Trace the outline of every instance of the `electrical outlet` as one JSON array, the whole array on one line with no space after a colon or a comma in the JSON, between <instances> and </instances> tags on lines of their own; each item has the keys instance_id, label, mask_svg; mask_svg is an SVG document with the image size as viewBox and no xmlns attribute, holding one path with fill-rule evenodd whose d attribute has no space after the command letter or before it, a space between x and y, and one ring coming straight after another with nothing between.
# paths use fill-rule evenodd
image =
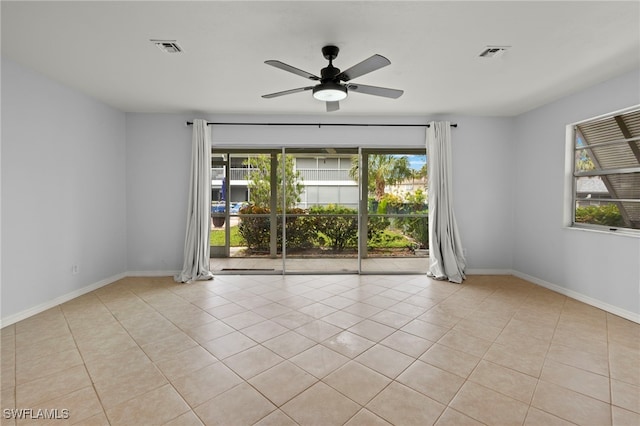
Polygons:
<instances>
[{"instance_id":1,"label":"electrical outlet","mask_svg":"<svg viewBox=\"0 0 640 426\"><path fill-rule=\"evenodd\" d=\"M76 275L78 274L80 270L79 265L72 265L71 270L72 275Z\"/></svg>"}]
</instances>

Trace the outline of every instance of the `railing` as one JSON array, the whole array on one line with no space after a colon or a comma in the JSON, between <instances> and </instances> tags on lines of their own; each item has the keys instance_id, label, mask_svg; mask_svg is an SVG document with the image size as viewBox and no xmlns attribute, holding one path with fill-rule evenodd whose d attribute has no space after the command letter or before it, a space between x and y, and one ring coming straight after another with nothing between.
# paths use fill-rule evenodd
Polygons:
<instances>
[{"instance_id":1,"label":"railing","mask_svg":"<svg viewBox=\"0 0 640 426\"><path fill-rule=\"evenodd\" d=\"M342 169L297 169L297 170L305 181L354 181L349 175L349 171Z\"/></svg>"},{"instance_id":2,"label":"railing","mask_svg":"<svg viewBox=\"0 0 640 426\"><path fill-rule=\"evenodd\" d=\"M353 182L353 179L349 175L349 171L342 169L297 169L304 181L349 181ZM249 173L254 169L248 168L230 168L230 176L231 180L248 180ZM212 180L221 180L224 176L224 168L220 167L216 167L211 169Z\"/></svg>"}]
</instances>

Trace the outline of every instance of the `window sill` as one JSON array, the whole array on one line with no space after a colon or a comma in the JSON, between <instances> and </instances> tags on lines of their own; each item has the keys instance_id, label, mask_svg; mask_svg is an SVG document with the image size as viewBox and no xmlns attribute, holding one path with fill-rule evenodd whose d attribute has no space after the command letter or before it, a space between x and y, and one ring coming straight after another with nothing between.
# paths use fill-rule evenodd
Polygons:
<instances>
[{"instance_id":1,"label":"window sill","mask_svg":"<svg viewBox=\"0 0 640 426\"><path fill-rule=\"evenodd\" d=\"M573 225L569 226L565 226L564 229L575 231L581 231L586 232L603 234L640 239L640 230L626 229L622 228L617 228L616 230L612 230L606 227L577 225Z\"/></svg>"}]
</instances>

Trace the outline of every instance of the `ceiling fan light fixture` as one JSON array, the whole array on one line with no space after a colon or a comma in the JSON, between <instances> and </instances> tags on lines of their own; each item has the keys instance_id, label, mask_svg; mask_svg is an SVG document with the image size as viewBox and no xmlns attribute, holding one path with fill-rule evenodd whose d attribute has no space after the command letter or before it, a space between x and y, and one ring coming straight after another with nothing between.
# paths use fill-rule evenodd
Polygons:
<instances>
[{"instance_id":1,"label":"ceiling fan light fixture","mask_svg":"<svg viewBox=\"0 0 640 426\"><path fill-rule=\"evenodd\" d=\"M313 88L313 97L318 100L322 101L331 102L343 100L347 97L347 88L339 84L331 82L327 82L317 86Z\"/></svg>"}]
</instances>

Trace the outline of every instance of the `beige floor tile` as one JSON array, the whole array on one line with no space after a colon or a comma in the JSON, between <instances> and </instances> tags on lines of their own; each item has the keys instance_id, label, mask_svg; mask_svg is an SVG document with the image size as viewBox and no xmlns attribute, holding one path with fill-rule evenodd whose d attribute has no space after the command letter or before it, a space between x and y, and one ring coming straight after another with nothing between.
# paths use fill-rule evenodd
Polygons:
<instances>
[{"instance_id":1,"label":"beige floor tile","mask_svg":"<svg viewBox=\"0 0 640 426\"><path fill-rule=\"evenodd\" d=\"M241 378L230 369L222 363L218 362L188 374L172 380L173 385L191 407L194 408L243 382Z\"/></svg>"},{"instance_id":2,"label":"beige floor tile","mask_svg":"<svg viewBox=\"0 0 640 426\"><path fill-rule=\"evenodd\" d=\"M373 346L376 343L348 331L343 331L322 342L323 345L349 358L354 358Z\"/></svg>"},{"instance_id":3,"label":"beige floor tile","mask_svg":"<svg viewBox=\"0 0 640 426\"><path fill-rule=\"evenodd\" d=\"M448 332L448 328L443 327L436 325L417 319L410 322L401 328L402 331L409 333L434 342L438 340Z\"/></svg>"},{"instance_id":4,"label":"beige floor tile","mask_svg":"<svg viewBox=\"0 0 640 426\"><path fill-rule=\"evenodd\" d=\"M378 342L392 334L396 329L368 319L365 319L359 323L349 328L348 331L349 331L374 342Z\"/></svg>"},{"instance_id":5,"label":"beige floor tile","mask_svg":"<svg viewBox=\"0 0 640 426\"><path fill-rule=\"evenodd\" d=\"M482 423L453 409L448 407L440 417L435 424L437 426L482 426Z\"/></svg>"},{"instance_id":6,"label":"beige floor tile","mask_svg":"<svg viewBox=\"0 0 640 426\"><path fill-rule=\"evenodd\" d=\"M318 343L323 341L341 332L343 329L322 320L314 320L294 329L294 331Z\"/></svg>"},{"instance_id":7,"label":"beige floor tile","mask_svg":"<svg viewBox=\"0 0 640 426\"><path fill-rule=\"evenodd\" d=\"M362 302L357 302L343 309L343 311L356 315L363 318L369 318L374 315L383 310L382 309ZM360 300L359 298L354 300Z\"/></svg>"},{"instance_id":8,"label":"beige floor tile","mask_svg":"<svg viewBox=\"0 0 640 426\"><path fill-rule=\"evenodd\" d=\"M429 425L434 424L444 410L445 406L399 383L393 382L366 405L366 408L384 419L390 423L396 425Z\"/></svg>"},{"instance_id":9,"label":"beige floor tile","mask_svg":"<svg viewBox=\"0 0 640 426\"><path fill-rule=\"evenodd\" d=\"M238 330L242 329L261 322L267 319L251 311L250 311L240 313L227 317L222 320L228 325Z\"/></svg>"},{"instance_id":10,"label":"beige floor tile","mask_svg":"<svg viewBox=\"0 0 640 426\"><path fill-rule=\"evenodd\" d=\"M383 345L396 350L412 357L417 358L433 345L433 342L431 341L403 331L399 330L394 333L380 342Z\"/></svg>"},{"instance_id":11,"label":"beige floor tile","mask_svg":"<svg viewBox=\"0 0 640 426\"><path fill-rule=\"evenodd\" d=\"M87 419L100 414L104 414L103 408L93 387L89 386L76 391L62 397L51 400L43 404L48 407L68 410L69 418L69 423L74 424L84 424ZM39 420L35 422L40 425L51 424L53 425L61 423L60 420L53 419L49 421L45 421Z\"/></svg>"},{"instance_id":12,"label":"beige floor tile","mask_svg":"<svg viewBox=\"0 0 640 426\"><path fill-rule=\"evenodd\" d=\"M486 424L503 425L520 425L523 423L527 413L528 405L514 399L501 394L483 386L467 381L463 386L450 404L450 406L466 415ZM491 406L491 410L486 408Z\"/></svg>"},{"instance_id":13,"label":"beige floor tile","mask_svg":"<svg viewBox=\"0 0 640 426\"><path fill-rule=\"evenodd\" d=\"M392 379L396 377L412 363L415 359L385 346L378 344L369 349L359 356L354 360Z\"/></svg>"},{"instance_id":14,"label":"beige floor tile","mask_svg":"<svg viewBox=\"0 0 640 426\"><path fill-rule=\"evenodd\" d=\"M98 358L88 359L85 364L91 378L94 383L102 383L112 381L116 378L127 375L152 366L152 363L148 356L139 348L135 348L122 352L117 352L113 354Z\"/></svg>"},{"instance_id":15,"label":"beige floor tile","mask_svg":"<svg viewBox=\"0 0 640 426\"><path fill-rule=\"evenodd\" d=\"M164 359L155 363L156 365L161 372L171 381L217 362L217 359L202 347L196 346L179 353L170 358Z\"/></svg>"},{"instance_id":16,"label":"beige floor tile","mask_svg":"<svg viewBox=\"0 0 640 426\"><path fill-rule=\"evenodd\" d=\"M545 352L538 352L534 350L528 351L519 350L511 346L507 346L496 343L494 343L484 355L484 359L531 376L537 378L541 373L545 358Z\"/></svg>"},{"instance_id":17,"label":"beige floor tile","mask_svg":"<svg viewBox=\"0 0 640 426\"><path fill-rule=\"evenodd\" d=\"M40 403L64 396L73 392L91 385L91 382L84 365L80 365L22 384L16 385L16 406L20 408L37 407Z\"/></svg>"},{"instance_id":18,"label":"beige floor tile","mask_svg":"<svg viewBox=\"0 0 640 426\"><path fill-rule=\"evenodd\" d=\"M341 367L323 379L324 382L359 404L364 405L389 384L392 380L374 371L355 361L351 361Z\"/></svg>"},{"instance_id":19,"label":"beige floor tile","mask_svg":"<svg viewBox=\"0 0 640 426\"><path fill-rule=\"evenodd\" d=\"M174 419L163 424L166 426L205 426L193 411L187 411Z\"/></svg>"},{"instance_id":20,"label":"beige floor tile","mask_svg":"<svg viewBox=\"0 0 640 426\"><path fill-rule=\"evenodd\" d=\"M630 411L640 414L640 387L613 379L611 381L611 392L612 404Z\"/></svg>"},{"instance_id":21,"label":"beige floor tile","mask_svg":"<svg viewBox=\"0 0 640 426\"><path fill-rule=\"evenodd\" d=\"M612 409L612 413L613 425L626 426L631 426L640 424L640 414L617 407L613 406Z\"/></svg>"},{"instance_id":22,"label":"beige floor tile","mask_svg":"<svg viewBox=\"0 0 640 426\"><path fill-rule=\"evenodd\" d=\"M435 344L425 352L419 359L425 362L457 375L466 379L476 366L480 360L480 358L438 344Z\"/></svg>"},{"instance_id":23,"label":"beige floor tile","mask_svg":"<svg viewBox=\"0 0 640 426\"><path fill-rule=\"evenodd\" d=\"M176 391L169 384L161 387L107 410L107 416L112 426L113 425L150 424L162 424L175 418L184 413L189 411L189 407Z\"/></svg>"},{"instance_id":24,"label":"beige floor tile","mask_svg":"<svg viewBox=\"0 0 640 426\"><path fill-rule=\"evenodd\" d=\"M278 303L273 303L272 303L258 307L253 309L253 313L254 312L268 319L291 312L291 308L282 305ZM302 308L300 311L302 312Z\"/></svg>"},{"instance_id":25,"label":"beige floor tile","mask_svg":"<svg viewBox=\"0 0 640 426\"><path fill-rule=\"evenodd\" d=\"M285 359L266 348L262 346L258 345L239 353L226 358L223 362L237 374L246 380L278 364Z\"/></svg>"},{"instance_id":26,"label":"beige floor tile","mask_svg":"<svg viewBox=\"0 0 640 426\"><path fill-rule=\"evenodd\" d=\"M279 355L287 359L300 353L311 347L316 345L316 342L293 331L289 331L281 335L263 342L262 345L268 348Z\"/></svg>"},{"instance_id":27,"label":"beige floor tile","mask_svg":"<svg viewBox=\"0 0 640 426\"><path fill-rule=\"evenodd\" d=\"M279 409L277 409L261 419L261 420L254 424L254 426L297 426L297 423L294 421L282 411Z\"/></svg>"},{"instance_id":28,"label":"beige floor tile","mask_svg":"<svg viewBox=\"0 0 640 426\"><path fill-rule=\"evenodd\" d=\"M362 321L365 319L360 316L343 311L336 311L338 312L331 313L323 317L322 316L322 321L326 322L333 325L343 329L346 329Z\"/></svg>"},{"instance_id":29,"label":"beige floor tile","mask_svg":"<svg viewBox=\"0 0 640 426\"><path fill-rule=\"evenodd\" d=\"M610 377L636 386L640 386L640 351L629 350L628 347L610 344L609 353Z\"/></svg>"},{"instance_id":30,"label":"beige floor tile","mask_svg":"<svg viewBox=\"0 0 640 426\"><path fill-rule=\"evenodd\" d=\"M169 359L189 348L197 347L199 345L192 338L185 334L173 334L171 336L141 347L150 359L156 362L166 359Z\"/></svg>"},{"instance_id":31,"label":"beige floor tile","mask_svg":"<svg viewBox=\"0 0 640 426\"><path fill-rule=\"evenodd\" d=\"M410 316L409 316L386 309L370 317L371 320L378 322L393 328L398 329L404 326L410 322L415 318Z\"/></svg>"},{"instance_id":32,"label":"beige floor tile","mask_svg":"<svg viewBox=\"0 0 640 426\"><path fill-rule=\"evenodd\" d=\"M289 361L285 361L253 377L248 382L277 406L280 406L294 397L318 381L318 379Z\"/></svg>"},{"instance_id":33,"label":"beige floor tile","mask_svg":"<svg viewBox=\"0 0 640 426\"><path fill-rule=\"evenodd\" d=\"M78 350L74 348L66 351L52 353L38 358L18 358L15 367L15 379L16 383L21 384L63 371L75 366L83 364L83 361Z\"/></svg>"},{"instance_id":34,"label":"beige floor tile","mask_svg":"<svg viewBox=\"0 0 640 426\"><path fill-rule=\"evenodd\" d=\"M490 341L478 338L466 333L453 329L445 334L443 337L438 340L439 344L461 351L480 358L485 354L492 344Z\"/></svg>"},{"instance_id":35,"label":"beige floor tile","mask_svg":"<svg viewBox=\"0 0 640 426\"><path fill-rule=\"evenodd\" d=\"M296 422L301 425L316 425L321 426L342 425L360 409L360 406L322 382L319 382L308 389L282 406L281 409Z\"/></svg>"},{"instance_id":36,"label":"beige floor tile","mask_svg":"<svg viewBox=\"0 0 640 426\"><path fill-rule=\"evenodd\" d=\"M289 329L275 322L267 320L251 326L244 328L241 332L255 341L261 343L274 337L276 337L289 331Z\"/></svg>"},{"instance_id":37,"label":"beige floor tile","mask_svg":"<svg viewBox=\"0 0 640 426\"><path fill-rule=\"evenodd\" d=\"M533 406L568 421L578 424L584 424L611 425L611 410L610 405L571 390L541 380L538 384L532 403Z\"/></svg>"},{"instance_id":38,"label":"beige floor tile","mask_svg":"<svg viewBox=\"0 0 640 426\"><path fill-rule=\"evenodd\" d=\"M348 358L322 345L316 345L289 359L292 362L306 371L318 378L321 379L350 360Z\"/></svg>"},{"instance_id":39,"label":"beige floor tile","mask_svg":"<svg viewBox=\"0 0 640 426\"><path fill-rule=\"evenodd\" d=\"M274 405L249 385L245 382L235 387L199 406L194 410L205 424L236 425L249 425L253 424L267 415L276 409Z\"/></svg>"},{"instance_id":40,"label":"beige floor tile","mask_svg":"<svg viewBox=\"0 0 640 426\"><path fill-rule=\"evenodd\" d=\"M474 318L466 318L457 323L453 328L454 331L459 331L477 338L493 342L500 334L503 330L503 328L494 326L486 323L485 320L478 320Z\"/></svg>"},{"instance_id":41,"label":"beige floor tile","mask_svg":"<svg viewBox=\"0 0 640 426\"><path fill-rule=\"evenodd\" d=\"M228 304L221 305L207 309L205 310L219 320L223 320L225 318L230 317L237 314L242 313L247 311L247 309L241 306L234 303L226 303Z\"/></svg>"},{"instance_id":42,"label":"beige floor tile","mask_svg":"<svg viewBox=\"0 0 640 426\"><path fill-rule=\"evenodd\" d=\"M530 407L525 420L524 426L572 426L576 424L567 421L548 413L534 407Z\"/></svg>"},{"instance_id":43,"label":"beige floor tile","mask_svg":"<svg viewBox=\"0 0 640 426\"><path fill-rule=\"evenodd\" d=\"M450 402L463 384L464 379L452 373L450 373L439 368L418 360L411 365L401 374L397 377L397 381L429 397L434 400L446 405Z\"/></svg>"},{"instance_id":44,"label":"beige floor tile","mask_svg":"<svg viewBox=\"0 0 640 426\"><path fill-rule=\"evenodd\" d=\"M272 321L276 322L279 324L292 330L301 326L305 324L315 320L314 316L307 315L297 311L291 311L293 312L286 313L272 318Z\"/></svg>"},{"instance_id":45,"label":"beige floor tile","mask_svg":"<svg viewBox=\"0 0 640 426\"><path fill-rule=\"evenodd\" d=\"M563 387L605 402L610 402L610 387L609 378L584 370L569 365L561 364L548 358L545 362L540 379Z\"/></svg>"},{"instance_id":46,"label":"beige floor tile","mask_svg":"<svg viewBox=\"0 0 640 426\"><path fill-rule=\"evenodd\" d=\"M123 375L110 378L104 381L94 383L96 390L105 409L109 409L121 403L162 386L168 382L162 373L153 365L145 365L142 369Z\"/></svg>"},{"instance_id":47,"label":"beige floor tile","mask_svg":"<svg viewBox=\"0 0 640 426\"><path fill-rule=\"evenodd\" d=\"M72 350L77 349L74 339L70 333L67 333L61 336L50 338L36 342L26 342L21 345L16 344L16 361L26 361L51 355Z\"/></svg>"},{"instance_id":48,"label":"beige floor tile","mask_svg":"<svg viewBox=\"0 0 640 426\"><path fill-rule=\"evenodd\" d=\"M204 343L235 331L236 330L222 321L213 321L193 328L185 329L185 332L194 340L199 343Z\"/></svg>"},{"instance_id":49,"label":"beige floor tile","mask_svg":"<svg viewBox=\"0 0 640 426\"><path fill-rule=\"evenodd\" d=\"M221 360L252 347L257 345L257 343L243 334L236 331L205 343L201 345L217 358Z\"/></svg>"},{"instance_id":50,"label":"beige floor tile","mask_svg":"<svg viewBox=\"0 0 640 426\"><path fill-rule=\"evenodd\" d=\"M609 375L609 364L607 356L604 354L600 354L600 355L569 347L564 345L553 343L550 347L547 356L548 358L557 362L593 372L600 375L607 376Z\"/></svg>"},{"instance_id":51,"label":"beige floor tile","mask_svg":"<svg viewBox=\"0 0 640 426\"><path fill-rule=\"evenodd\" d=\"M483 360L482 360L470 376L469 380L510 397L530 405L537 383L537 379L514 370Z\"/></svg>"},{"instance_id":52,"label":"beige floor tile","mask_svg":"<svg viewBox=\"0 0 640 426\"><path fill-rule=\"evenodd\" d=\"M363 408L346 423L345 422L345 426L390 426L391 424L375 414L368 410Z\"/></svg>"}]
</instances>

